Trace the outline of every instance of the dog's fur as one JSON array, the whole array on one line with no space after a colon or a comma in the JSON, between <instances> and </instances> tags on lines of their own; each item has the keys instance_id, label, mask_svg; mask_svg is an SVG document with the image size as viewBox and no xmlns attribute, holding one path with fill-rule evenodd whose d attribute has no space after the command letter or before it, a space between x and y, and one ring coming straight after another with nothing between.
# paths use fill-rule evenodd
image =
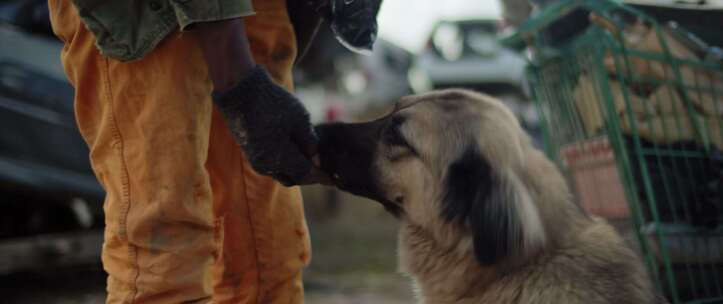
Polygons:
<instances>
[{"instance_id":1,"label":"dog's fur","mask_svg":"<svg viewBox=\"0 0 723 304\"><path fill-rule=\"evenodd\" d=\"M570 192L560 172L542 153L534 148L512 113L494 98L463 90L447 90L403 98L391 114L369 123L323 125L318 127L322 168L333 175L334 183L341 189L379 201L402 221L399 242L399 259L401 270L413 277L421 303L593 303L652 303L656 301L649 279L639 258L607 222L587 215L573 203Z\"/></svg>"}]
</instances>

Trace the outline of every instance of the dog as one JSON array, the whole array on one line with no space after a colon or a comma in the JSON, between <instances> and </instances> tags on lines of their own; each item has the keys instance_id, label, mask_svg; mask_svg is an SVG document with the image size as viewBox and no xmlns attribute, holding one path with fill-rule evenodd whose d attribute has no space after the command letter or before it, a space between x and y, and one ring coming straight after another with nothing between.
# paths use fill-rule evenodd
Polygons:
<instances>
[{"instance_id":1,"label":"dog","mask_svg":"<svg viewBox=\"0 0 723 304\"><path fill-rule=\"evenodd\" d=\"M554 164L535 148L515 117L500 101L488 96L460 89L450 89L419 95L403 97L390 114L373 121L362 123L337 123L316 126L320 141L318 149L322 170L328 173L338 188L379 202L392 214L401 220L398 249L400 271L411 276L420 303L446 304L511 303L596 303L635 304L659 302L641 259L604 220L587 215L576 205L563 177Z\"/></svg>"}]
</instances>

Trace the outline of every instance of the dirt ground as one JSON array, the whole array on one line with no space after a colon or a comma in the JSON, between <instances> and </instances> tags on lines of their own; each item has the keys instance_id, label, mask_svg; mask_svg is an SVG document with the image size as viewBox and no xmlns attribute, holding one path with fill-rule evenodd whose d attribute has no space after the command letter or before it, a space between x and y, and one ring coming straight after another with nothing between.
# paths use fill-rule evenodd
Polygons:
<instances>
[{"instance_id":1,"label":"dirt ground","mask_svg":"<svg viewBox=\"0 0 723 304\"><path fill-rule=\"evenodd\" d=\"M409 280L396 272L396 221L375 203L338 192L330 192L328 188L315 186L304 188L307 218L312 238L313 256L311 264L305 271L306 302L313 304L405 304L414 302ZM105 275L98 264L71 268L47 270L43 273L26 273L0 277L0 292L3 296L2 303L43 303L80 304L103 303L105 295Z\"/></svg>"},{"instance_id":2,"label":"dirt ground","mask_svg":"<svg viewBox=\"0 0 723 304\"><path fill-rule=\"evenodd\" d=\"M396 252L397 228L397 221L377 203L340 192L330 192L328 188L320 187L305 188L306 209L311 236L314 256L305 276L308 303L345 303L356 304L387 303L392 304L413 303L412 287L409 279L396 272L397 258Z\"/></svg>"}]
</instances>

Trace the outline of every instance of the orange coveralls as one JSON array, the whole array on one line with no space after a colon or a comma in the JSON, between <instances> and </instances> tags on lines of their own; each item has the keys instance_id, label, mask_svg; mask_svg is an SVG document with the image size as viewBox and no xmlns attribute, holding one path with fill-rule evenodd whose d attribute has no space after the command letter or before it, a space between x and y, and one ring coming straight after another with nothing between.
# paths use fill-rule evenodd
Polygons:
<instances>
[{"instance_id":1,"label":"orange coveralls","mask_svg":"<svg viewBox=\"0 0 723 304\"><path fill-rule=\"evenodd\" d=\"M301 270L310 260L310 246L299 187L286 188L270 178L254 173L210 99L212 88L205 61L193 35L177 31L169 35L150 53L140 60L125 63L101 56L96 47L94 37L83 25L70 0L48 0L54 33L66 43L60 56L66 72L76 90L75 109L78 126L91 151L90 156L94 172L107 193L104 205L106 227L102 255L103 265L108 274L108 303L224 303L303 303ZM287 13L285 0L254 0L255 16L244 18L254 58L260 64L265 65L274 79L288 89L292 88L291 68L296 54L295 35Z\"/></svg>"}]
</instances>

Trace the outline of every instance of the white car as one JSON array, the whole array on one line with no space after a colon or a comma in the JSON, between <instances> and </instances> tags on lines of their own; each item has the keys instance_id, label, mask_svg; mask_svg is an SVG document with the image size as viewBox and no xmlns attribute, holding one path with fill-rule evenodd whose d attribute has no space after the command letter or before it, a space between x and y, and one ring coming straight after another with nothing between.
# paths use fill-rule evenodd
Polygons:
<instances>
[{"instance_id":1,"label":"white car","mask_svg":"<svg viewBox=\"0 0 723 304\"><path fill-rule=\"evenodd\" d=\"M448 87L463 87L480 90L494 95L503 94L521 94L521 90L526 62L523 56L517 51L506 48L499 43L497 37L499 20L491 19L474 19L476 20L441 21L433 29L426 47L416 58L409 72L410 83L415 92L419 92Z\"/></svg>"}]
</instances>

